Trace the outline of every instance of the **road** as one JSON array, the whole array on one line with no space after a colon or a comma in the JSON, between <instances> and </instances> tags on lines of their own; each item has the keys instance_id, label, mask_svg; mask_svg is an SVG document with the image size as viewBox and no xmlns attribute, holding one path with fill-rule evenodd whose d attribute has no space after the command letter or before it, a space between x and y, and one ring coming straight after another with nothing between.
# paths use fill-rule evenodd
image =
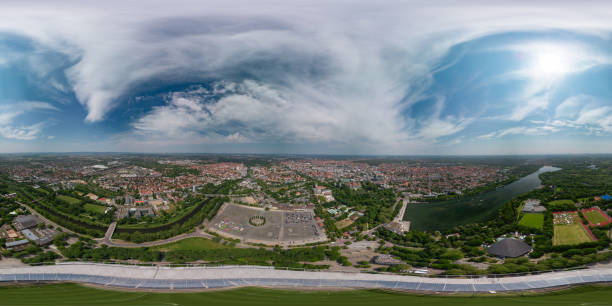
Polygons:
<instances>
[{"instance_id":1,"label":"road","mask_svg":"<svg viewBox=\"0 0 612 306\"><path fill-rule=\"evenodd\" d=\"M103 239L98 240L99 244L105 244L112 247L133 248L146 247L150 247L162 245L182 240L184 239L198 237L210 239L216 237L200 230L197 230L194 232L182 234L172 237L166 239L147 242L140 243L120 242L116 242L111 239L112 235Z\"/></svg>"},{"instance_id":2,"label":"road","mask_svg":"<svg viewBox=\"0 0 612 306\"><path fill-rule=\"evenodd\" d=\"M403 219L406 209L407 205L407 201L408 202L406 198L403 198L402 201L402 207L399 212L397 216L396 215L393 221L395 222L399 222L404 220Z\"/></svg>"},{"instance_id":3,"label":"road","mask_svg":"<svg viewBox=\"0 0 612 306\"><path fill-rule=\"evenodd\" d=\"M50 224L56 228L60 229L64 232L71 234L76 234L76 233L64 227L59 225L40 214L34 209L29 206L29 205L22 203L18 201L14 201L18 204L26 208L32 215L36 215L38 218L42 219L45 223Z\"/></svg>"},{"instance_id":4,"label":"road","mask_svg":"<svg viewBox=\"0 0 612 306\"><path fill-rule=\"evenodd\" d=\"M402 221L407 205L408 201L404 198L403 198L401 203L403 205L399 212L397 216L395 216L392 222L398 222ZM375 227L363 232L363 234L368 235L370 235L376 231L379 227L383 226L383 224L380 224ZM396 201L398 202L394 205L393 210L395 210L396 204L397 206L400 202L401 201Z\"/></svg>"},{"instance_id":5,"label":"road","mask_svg":"<svg viewBox=\"0 0 612 306\"><path fill-rule=\"evenodd\" d=\"M104 238L93 239L99 244L97 245L105 244L112 247L134 248L143 247L149 247L162 245L190 238L197 237L212 239L216 237L199 229L194 232L182 234L162 240L153 241L141 243L118 242L112 241L112 236L118 223L114 222L109 225ZM61 230L66 233L77 235L82 235L57 224L40 214L33 208L26 204L16 201L16 203L26 208L31 214L35 215L41 219L46 223L51 225ZM247 248L253 248L254 246L241 243L238 243L237 246Z\"/></svg>"},{"instance_id":6,"label":"road","mask_svg":"<svg viewBox=\"0 0 612 306\"><path fill-rule=\"evenodd\" d=\"M112 222L107 230L103 239L103 242L108 245L112 242L112 237L117 225L117 222Z\"/></svg>"}]
</instances>

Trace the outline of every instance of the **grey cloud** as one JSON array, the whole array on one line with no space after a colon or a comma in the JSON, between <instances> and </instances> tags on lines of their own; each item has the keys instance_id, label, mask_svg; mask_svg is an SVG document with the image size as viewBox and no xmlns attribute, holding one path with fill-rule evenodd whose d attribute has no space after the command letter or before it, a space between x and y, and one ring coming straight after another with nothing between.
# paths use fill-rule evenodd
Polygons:
<instances>
[{"instance_id":1,"label":"grey cloud","mask_svg":"<svg viewBox=\"0 0 612 306\"><path fill-rule=\"evenodd\" d=\"M589 6L566 2L552 8L542 3L522 2L492 3L480 1L442 2L388 2L384 4L362 1L339 2L285 1L182 1L172 2L106 1L98 3L68 1L7 3L0 13L0 29L30 37L41 45L66 55L75 62L66 72L68 83L88 112L86 120L92 122L104 120L108 113L123 103L121 98L136 86L157 78L197 80L205 78L225 79L239 88L238 92L211 103L187 97L182 105L174 98L165 106L156 108L132 124L139 136L156 137L161 134L173 136L186 132L205 141L237 133L242 136L241 141L278 138L283 141L294 139L374 143L384 145L398 151L456 133L472 122L474 118L434 117L424 130L418 129L412 119L403 117L400 113L417 100L431 81L431 71L441 56L458 43L485 35L507 31L550 28L602 34L612 28L611 7L604 2ZM229 129L237 123L247 127L243 130ZM162 120L168 120L168 130L163 130Z\"/></svg>"}]
</instances>

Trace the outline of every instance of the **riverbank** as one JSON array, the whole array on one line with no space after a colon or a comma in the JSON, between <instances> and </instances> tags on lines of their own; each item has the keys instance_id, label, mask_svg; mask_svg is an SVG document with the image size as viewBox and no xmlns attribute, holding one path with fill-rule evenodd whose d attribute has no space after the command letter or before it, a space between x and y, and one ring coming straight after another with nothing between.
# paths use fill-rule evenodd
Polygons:
<instances>
[{"instance_id":1,"label":"riverbank","mask_svg":"<svg viewBox=\"0 0 612 306\"><path fill-rule=\"evenodd\" d=\"M535 189L540 186L541 182L539 175L543 173L556 171L561 169L549 166L543 166L535 172L528 175L503 187L487 192L471 196L445 201L420 204L413 204L408 206L404 215L404 220L411 222L411 229L422 230L441 230L450 228L461 225L485 221L496 216L497 211L503 204L520 195Z\"/></svg>"}]
</instances>

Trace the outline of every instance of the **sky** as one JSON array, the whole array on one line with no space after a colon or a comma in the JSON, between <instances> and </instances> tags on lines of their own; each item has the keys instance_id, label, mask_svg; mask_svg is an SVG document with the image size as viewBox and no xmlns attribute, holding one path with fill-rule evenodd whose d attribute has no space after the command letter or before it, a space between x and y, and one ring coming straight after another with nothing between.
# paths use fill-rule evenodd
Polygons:
<instances>
[{"instance_id":1,"label":"sky","mask_svg":"<svg viewBox=\"0 0 612 306\"><path fill-rule=\"evenodd\" d=\"M5 1L0 4L0 153L45 152L260 153L409 155L424 154L444 155L612 153L612 2L606 1L300 1L186 1L102 1Z\"/></svg>"}]
</instances>

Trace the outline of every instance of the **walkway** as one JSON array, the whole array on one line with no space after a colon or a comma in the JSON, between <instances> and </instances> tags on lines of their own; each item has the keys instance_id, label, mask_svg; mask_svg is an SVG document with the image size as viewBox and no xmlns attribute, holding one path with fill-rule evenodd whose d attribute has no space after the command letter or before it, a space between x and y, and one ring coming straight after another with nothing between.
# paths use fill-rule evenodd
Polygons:
<instances>
[{"instance_id":1,"label":"walkway","mask_svg":"<svg viewBox=\"0 0 612 306\"><path fill-rule=\"evenodd\" d=\"M109 238L99 242L107 245L112 247L133 248L146 247L150 247L162 245L178 241L189 238L198 237L211 239L215 237L214 236L204 232L198 231L182 234L176 236L161 240L152 241L140 243L120 242L116 242Z\"/></svg>"},{"instance_id":2,"label":"walkway","mask_svg":"<svg viewBox=\"0 0 612 306\"><path fill-rule=\"evenodd\" d=\"M399 222L403 221L403 219L406 209L408 200L405 198L403 198L402 201L402 207L399 212L395 217L393 221L395 222Z\"/></svg>"},{"instance_id":3,"label":"walkway","mask_svg":"<svg viewBox=\"0 0 612 306\"><path fill-rule=\"evenodd\" d=\"M117 222L112 222L107 230L103 239L103 242L108 245L110 245L112 242L112 237L116 228L117 224Z\"/></svg>"}]
</instances>

